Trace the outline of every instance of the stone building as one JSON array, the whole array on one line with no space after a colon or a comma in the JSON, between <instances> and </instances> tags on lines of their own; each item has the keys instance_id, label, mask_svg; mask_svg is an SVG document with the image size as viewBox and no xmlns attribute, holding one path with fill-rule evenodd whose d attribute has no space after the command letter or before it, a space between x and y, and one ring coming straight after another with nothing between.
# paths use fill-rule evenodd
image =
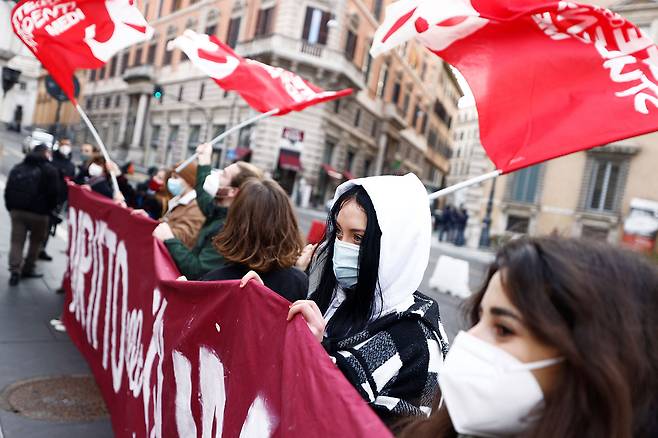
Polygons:
<instances>
[{"instance_id":1,"label":"stone building","mask_svg":"<svg viewBox=\"0 0 658 438\"><path fill-rule=\"evenodd\" d=\"M16 127L19 120L21 127L32 127L36 102L37 88L37 82L40 72L40 64L27 48L14 34L10 29L10 19L13 2L0 2L0 22L5 23L5 31L0 33L0 71L6 67L19 72L18 83L5 93L0 90L0 123L10 127Z\"/></svg>"},{"instance_id":2,"label":"stone building","mask_svg":"<svg viewBox=\"0 0 658 438\"><path fill-rule=\"evenodd\" d=\"M228 160L247 159L273 174L289 192L303 179L305 186L312 187L312 199L320 203L346 178L385 173L415 172L431 190L441 187L448 172L452 144L451 127L461 92L450 67L418 44L412 43L373 60L368 53L372 37L384 13L385 2L378 0L254 0L149 0L142 3L145 16L157 32L152 40L119 53L103 68L88 73L81 100L117 160L131 160L142 165L170 165L190 155L198 143L256 114L234 93L226 93L190 63L180 51L165 51L166 43L188 28L201 33L213 34L233 47L238 54L293 71L325 89L336 90L349 87L355 90L353 96L280 117L272 117L239 132L217 146L216 162L219 166L220 148L226 147ZM162 87L165 97L159 101L151 97L155 83Z\"/></svg>"},{"instance_id":3,"label":"stone building","mask_svg":"<svg viewBox=\"0 0 658 438\"><path fill-rule=\"evenodd\" d=\"M636 198L658 202L658 173L655 168L658 161L658 133L651 133L560 158L500 177L496 181L491 233L501 239L520 234L543 235L551 233L577 237L588 237L618 243L622 237L624 220L629 212L631 200ZM493 170L493 166L485 155L478 138L471 138L469 134L477 131L476 112L473 108L461 112L454 130L456 145L449 182L454 183ZM658 3L651 1L627 1L612 5L611 9L631 20L655 40L658 35ZM477 246L479 233L492 183L488 183L462 191L454 201L467 203L470 214L468 246Z\"/></svg>"}]
</instances>

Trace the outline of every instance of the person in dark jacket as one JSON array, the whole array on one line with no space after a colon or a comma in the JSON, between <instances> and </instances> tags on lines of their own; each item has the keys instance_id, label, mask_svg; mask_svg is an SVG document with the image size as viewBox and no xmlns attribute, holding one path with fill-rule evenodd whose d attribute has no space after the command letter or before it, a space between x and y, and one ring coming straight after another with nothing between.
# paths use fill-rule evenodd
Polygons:
<instances>
[{"instance_id":1,"label":"person in dark jacket","mask_svg":"<svg viewBox=\"0 0 658 438\"><path fill-rule=\"evenodd\" d=\"M457 246L463 246L465 243L465 232L467 225L469 217L467 210L462 206L459 210L455 210L455 226L456 232L454 244Z\"/></svg>"},{"instance_id":2,"label":"person in dark jacket","mask_svg":"<svg viewBox=\"0 0 658 438\"><path fill-rule=\"evenodd\" d=\"M114 190L109 178L109 170L105 159L100 155L96 155L91 159L87 169L88 175L89 175L84 182L83 186L87 186L93 191L113 200Z\"/></svg>"},{"instance_id":3,"label":"person in dark jacket","mask_svg":"<svg viewBox=\"0 0 658 438\"><path fill-rule=\"evenodd\" d=\"M50 216L49 230L53 230L47 234L45 241L38 257L40 260L51 261L52 257L46 253L46 249L51 233L54 235L54 231L56 227L61 221L61 211L65 204L68 198L67 179L74 180L76 172L76 167L71 160L71 145L69 138L61 138L56 144L52 154L52 160L51 164L58 170L60 188L58 189L59 195L57 207Z\"/></svg>"},{"instance_id":4,"label":"person in dark jacket","mask_svg":"<svg viewBox=\"0 0 658 438\"><path fill-rule=\"evenodd\" d=\"M202 144L196 149L199 154L196 185L197 203L199 208L206 218L204 225L201 229L195 246L191 249L187 248L183 242L175 238L170 226L166 223L162 223L154 230L153 236L165 243L181 274L190 280L197 280L212 270L221 267L224 263L223 257L216 249L213 243L213 239L222 229L227 215L228 209L239 192L241 185L250 178L262 178L262 172L250 163L240 162L232 164L221 171L211 173L211 162L212 146L208 144Z\"/></svg>"},{"instance_id":5,"label":"person in dark jacket","mask_svg":"<svg viewBox=\"0 0 658 438\"><path fill-rule=\"evenodd\" d=\"M36 146L25 158L22 162L12 168L5 189L5 205L11 216L11 238L9 259L10 285L14 286L18 284L21 278L37 278L43 276L35 271L35 264L48 232L49 224L49 216L56 207L59 197L59 178L58 171L50 164L51 152L47 145L41 144ZM26 258L23 261L23 251L29 232L29 246Z\"/></svg>"},{"instance_id":6,"label":"person in dark jacket","mask_svg":"<svg viewBox=\"0 0 658 438\"><path fill-rule=\"evenodd\" d=\"M338 187L328 222L327 233L311 262L309 299L293 303L288 316L288 320L301 313L315 336L348 380L385 423L392 427L401 419L429 414L438 381L439 371L448 347L446 334L441 325L438 304L417 291L428 263L431 243L431 217L425 187L414 174L402 176L383 176L351 180Z\"/></svg>"},{"instance_id":7,"label":"person in dark jacket","mask_svg":"<svg viewBox=\"0 0 658 438\"><path fill-rule=\"evenodd\" d=\"M257 273L267 287L291 302L306 298L308 287L308 277L294 266L303 246L296 218L288 196L276 181L269 179L257 179L253 178L243 183L237 196L231 206L223 229L214 239L215 248L224 257L226 265L210 272L202 277L201 281L234 280L241 279L251 270Z\"/></svg>"},{"instance_id":8,"label":"person in dark jacket","mask_svg":"<svg viewBox=\"0 0 658 438\"><path fill-rule=\"evenodd\" d=\"M80 162L77 167L77 171L74 180L75 184L81 185L85 184L85 182L89 177L88 168L92 160L99 152L98 148L90 144L86 143L81 145L80 152Z\"/></svg>"}]
</instances>

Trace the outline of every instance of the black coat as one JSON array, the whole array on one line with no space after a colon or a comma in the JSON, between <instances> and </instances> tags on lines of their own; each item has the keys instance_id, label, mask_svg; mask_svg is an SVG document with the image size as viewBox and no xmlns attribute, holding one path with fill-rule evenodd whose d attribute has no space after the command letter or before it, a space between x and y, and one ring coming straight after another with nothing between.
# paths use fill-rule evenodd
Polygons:
<instances>
[{"instance_id":1,"label":"black coat","mask_svg":"<svg viewBox=\"0 0 658 438\"><path fill-rule=\"evenodd\" d=\"M61 195L61 188L58 171L44 156L32 153L27 155L22 162L13 167L8 178L5 193L5 203L8 210L20 210L48 216L57 206Z\"/></svg>"}]
</instances>

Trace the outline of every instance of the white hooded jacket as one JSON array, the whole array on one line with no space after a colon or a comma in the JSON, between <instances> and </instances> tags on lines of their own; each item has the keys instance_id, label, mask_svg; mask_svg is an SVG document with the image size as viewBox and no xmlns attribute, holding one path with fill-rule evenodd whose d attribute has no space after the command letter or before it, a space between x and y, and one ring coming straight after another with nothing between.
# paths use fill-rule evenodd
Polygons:
<instances>
[{"instance_id":1,"label":"white hooded jacket","mask_svg":"<svg viewBox=\"0 0 658 438\"><path fill-rule=\"evenodd\" d=\"M403 176L380 176L357 179L345 182L337 188L334 199L338 199L344 193L356 185L362 186L367 192L373 203L382 234L381 238L379 268L378 276L383 302L382 308L375 308L374 318L390 313L404 311L414 303L413 294L421 284L429 259L431 243L431 216L427 191L416 175L410 173ZM344 299L344 292L339 288L325 316L329 320L336 309Z\"/></svg>"}]
</instances>

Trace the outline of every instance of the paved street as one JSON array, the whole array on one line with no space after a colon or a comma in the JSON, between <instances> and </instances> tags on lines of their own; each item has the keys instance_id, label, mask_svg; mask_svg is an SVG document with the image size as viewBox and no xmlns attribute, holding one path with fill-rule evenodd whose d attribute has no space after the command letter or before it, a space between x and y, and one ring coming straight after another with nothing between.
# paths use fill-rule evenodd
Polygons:
<instances>
[{"instance_id":1,"label":"paved street","mask_svg":"<svg viewBox=\"0 0 658 438\"><path fill-rule=\"evenodd\" d=\"M0 209L0 392L15 381L45 376L90 374L86 363L66 335L53 330L48 321L58 316L62 309L63 297L53 292L59 287L66 260L65 255L66 243L61 237L51 238L47 250L55 259L52 263L39 262L37 269L45 274L44 279L24 280L17 287L9 288L7 271L10 227L9 216L2 201ZM28 419L0 408L0 438L44 438L111 437L112 433L109 420L79 423L52 422ZM10 168L23 158L18 144L19 136L0 131L0 192L4 193L4 187Z\"/></svg>"},{"instance_id":2,"label":"paved street","mask_svg":"<svg viewBox=\"0 0 658 438\"><path fill-rule=\"evenodd\" d=\"M46 274L43 279L22 281L18 287L9 289L7 266L10 227L9 217L3 203L0 212L0 390L19 380L44 376L89 374L89 369L81 356L65 335L54 331L48 322L61 312L63 297L55 294L54 290L59 287L65 262L65 242L63 233L49 241L48 252L56 258L50 263L40 262L38 269ZM461 300L430 289L428 283L439 257L444 254L464 259L470 262L470 288L474 289L479 286L486 267L488 255L475 251L457 248L445 243L439 244L434 236L429 265L420 290L433 297L439 302L444 323L451 340L461 325ZM109 420L80 423L51 422L28 419L0 408L0 438L75 437L112 437ZM0 130L0 192L4 192L4 187L9 170L24 157L20 149L20 136ZM326 220L326 213L319 211L298 209L300 227L305 236L313 219Z\"/></svg>"}]
</instances>

